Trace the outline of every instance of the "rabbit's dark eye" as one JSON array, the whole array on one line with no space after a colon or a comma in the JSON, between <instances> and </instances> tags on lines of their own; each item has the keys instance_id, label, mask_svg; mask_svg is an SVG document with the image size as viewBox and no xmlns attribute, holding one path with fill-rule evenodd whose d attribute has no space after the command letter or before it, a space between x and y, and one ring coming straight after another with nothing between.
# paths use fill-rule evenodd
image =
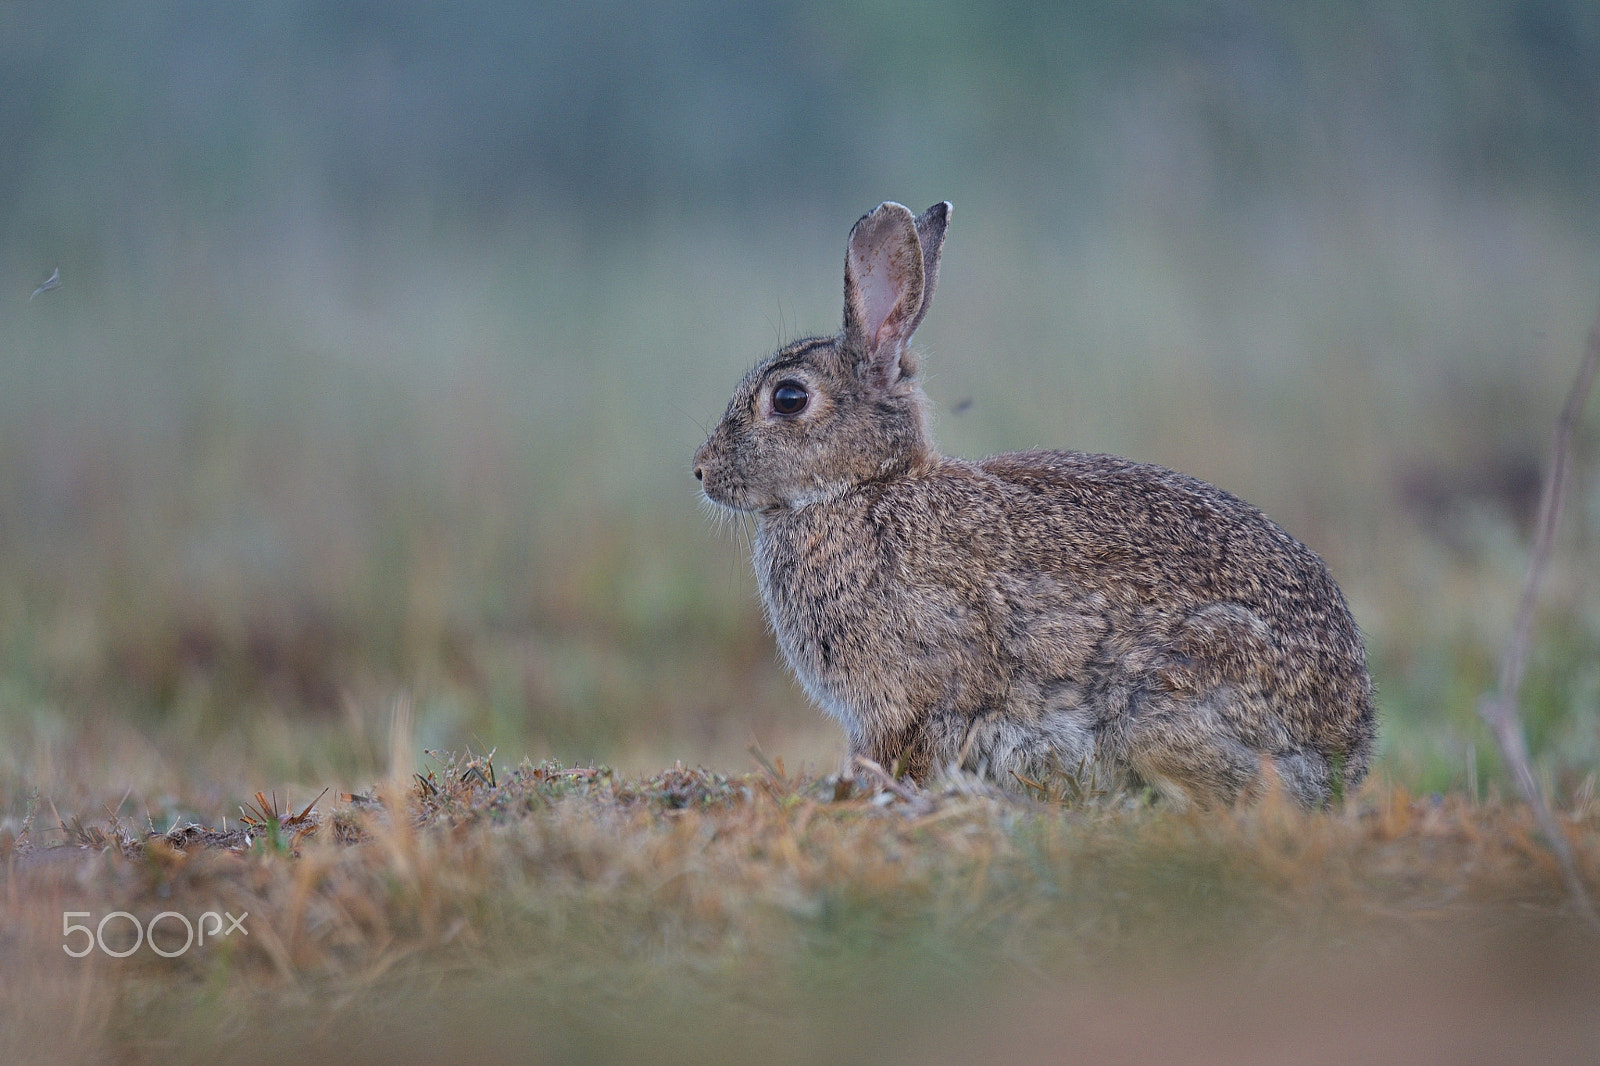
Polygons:
<instances>
[{"instance_id":1,"label":"rabbit's dark eye","mask_svg":"<svg viewBox=\"0 0 1600 1066\"><path fill-rule=\"evenodd\" d=\"M793 381L783 381L774 388L772 395L772 405L774 412L780 415L791 416L796 415L803 411L807 405L809 396L803 385Z\"/></svg>"}]
</instances>

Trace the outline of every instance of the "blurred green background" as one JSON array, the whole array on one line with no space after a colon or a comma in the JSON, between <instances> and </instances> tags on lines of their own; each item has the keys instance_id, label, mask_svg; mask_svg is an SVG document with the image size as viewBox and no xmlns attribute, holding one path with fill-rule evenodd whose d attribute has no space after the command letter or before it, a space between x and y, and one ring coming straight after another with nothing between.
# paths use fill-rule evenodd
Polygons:
<instances>
[{"instance_id":1,"label":"blurred green background","mask_svg":"<svg viewBox=\"0 0 1600 1066\"><path fill-rule=\"evenodd\" d=\"M1286 5L1248 2L457 4L0 3L0 804L16 811L30 791L238 794L283 783L363 785L387 763L390 709L409 700L418 744L654 768L674 759L742 770L752 743L794 765L830 766L842 742L785 675L762 621L741 542L701 512L688 461L743 370L781 341L838 327L844 236L880 200L956 203L937 306L921 332L945 450L972 456L1025 445L1115 451L1202 475L1260 505L1327 558L1368 634L1384 717L1380 772L1414 789L1489 788L1499 771L1473 708L1509 626L1543 454L1600 291L1600 8L1590 0ZM1526 692L1534 750L1557 787L1575 788L1600 765L1600 485L1590 413ZM58 267L61 288L29 296Z\"/></svg>"}]
</instances>

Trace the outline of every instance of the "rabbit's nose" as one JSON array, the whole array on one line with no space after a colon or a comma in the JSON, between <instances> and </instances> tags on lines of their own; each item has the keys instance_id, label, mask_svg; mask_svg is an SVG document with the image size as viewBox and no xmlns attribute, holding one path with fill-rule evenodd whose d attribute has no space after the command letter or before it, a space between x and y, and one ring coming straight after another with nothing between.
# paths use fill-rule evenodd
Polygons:
<instances>
[{"instance_id":1,"label":"rabbit's nose","mask_svg":"<svg viewBox=\"0 0 1600 1066\"><path fill-rule=\"evenodd\" d=\"M694 477L698 480L703 480L703 468L697 464L693 470Z\"/></svg>"}]
</instances>

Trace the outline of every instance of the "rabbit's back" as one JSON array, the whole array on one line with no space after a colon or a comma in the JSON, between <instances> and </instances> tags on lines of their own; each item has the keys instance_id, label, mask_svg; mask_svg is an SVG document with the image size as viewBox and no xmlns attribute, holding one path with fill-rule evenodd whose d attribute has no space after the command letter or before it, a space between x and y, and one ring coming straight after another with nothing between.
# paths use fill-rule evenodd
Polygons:
<instances>
[{"instance_id":1,"label":"rabbit's back","mask_svg":"<svg viewBox=\"0 0 1600 1066\"><path fill-rule=\"evenodd\" d=\"M1093 603L1108 619L1103 665L1148 700L1222 691L1232 730L1253 747L1273 751L1308 746L1342 763L1352 784L1364 770L1375 726L1362 640L1341 591L1320 558L1255 507L1205 482L1164 468L1111 456L1064 452L1029 452L996 456L976 466L1003 485L1010 554L1006 568L1015 573L1047 576L1062 588L1057 601L1041 595L1015 612L1017 626Z\"/></svg>"}]
</instances>

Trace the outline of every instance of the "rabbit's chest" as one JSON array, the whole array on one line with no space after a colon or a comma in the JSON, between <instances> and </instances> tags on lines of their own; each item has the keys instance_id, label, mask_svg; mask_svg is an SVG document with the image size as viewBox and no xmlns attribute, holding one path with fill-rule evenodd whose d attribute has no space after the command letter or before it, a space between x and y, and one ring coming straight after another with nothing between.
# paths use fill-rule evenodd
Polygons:
<instances>
[{"instance_id":1,"label":"rabbit's chest","mask_svg":"<svg viewBox=\"0 0 1600 1066\"><path fill-rule=\"evenodd\" d=\"M852 728L894 710L908 711L948 700L955 687L953 673L963 663L969 663L974 649L987 644L987 615L969 590L918 574L914 560L868 525L818 530L796 523L759 532L754 560L764 602L780 648L811 697Z\"/></svg>"},{"instance_id":2,"label":"rabbit's chest","mask_svg":"<svg viewBox=\"0 0 1600 1066\"><path fill-rule=\"evenodd\" d=\"M867 546L800 530L777 532L759 539L755 561L763 599L781 646L795 668L810 680L859 673L887 650L885 642L895 643L883 628L897 598L896 591L884 578L883 564Z\"/></svg>"}]
</instances>

